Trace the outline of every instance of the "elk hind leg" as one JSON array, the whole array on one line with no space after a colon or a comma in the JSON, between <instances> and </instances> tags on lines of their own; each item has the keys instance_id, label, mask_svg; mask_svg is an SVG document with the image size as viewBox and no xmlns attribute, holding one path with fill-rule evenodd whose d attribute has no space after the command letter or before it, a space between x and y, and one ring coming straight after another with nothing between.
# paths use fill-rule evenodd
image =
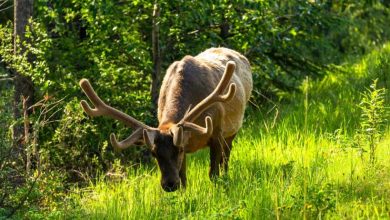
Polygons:
<instances>
[{"instance_id":1,"label":"elk hind leg","mask_svg":"<svg viewBox=\"0 0 390 220\"><path fill-rule=\"evenodd\" d=\"M233 135L227 138L223 138L221 135L220 140L223 147L222 148L222 155L220 163L220 165L223 169L226 174L228 171L228 164L232 147L232 143L236 135L236 134Z\"/></svg>"}]
</instances>

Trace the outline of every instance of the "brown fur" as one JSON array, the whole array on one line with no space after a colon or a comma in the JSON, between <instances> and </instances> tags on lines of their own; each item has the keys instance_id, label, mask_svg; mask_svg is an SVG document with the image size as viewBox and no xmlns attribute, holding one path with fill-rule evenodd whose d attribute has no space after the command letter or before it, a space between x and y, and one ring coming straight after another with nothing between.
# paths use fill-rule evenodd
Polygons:
<instances>
[{"instance_id":1,"label":"brown fur","mask_svg":"<svg viewBox=\"0 0 390 220\"><path fill-rule=\"evenodd\" d=\"M105 104L94 91L87 79L81 79L80 86L96 108L92 108L85 100L81 100L81 106L88 115L95 116L109 116L122 122L135 130L127 139L118 142L114 134L110 136L111 143L115 149L123 150L142 140L150 149L153 155L157 160L161 173L161 185L164 190L171 192L186 186L186 153L194 152L206 146L210 146L210 177L213 178L219 175L221 167L227 171L229 158L233 140L242 124L246 104L249 99L252 89L252 78L249 61L238 52L225 48L211 48L194 57L186 56L180 61L174 62L168 69L163 81L160 93L158 114L159 128L150 127L124 113ZM220 91L230 85L228 91ZM193 109L186 114L191 105ZM196 105L203 100L202 104Z\"/></svg>"},{"instance_id":2,"label":"brown fur","mask_svg":"<svg viewBox=\"0 0 390 220\"><path fill-rule=\"evenodd\" d=\"M159 127L160 130L170 129L170 126L180 121L190 106L194 106L210 94L215 88L219 82L223 74L227 61L234 61L236 64L236 69L231 82L235 83L237 87L236 93L231 101L224 103L216 103L202 114L194 123L204 126L204 120L205 116L212 116L214 136L220 132L224 138L232 136L237 133L242 124L242 120L244 115L245 106L250 96L252 88L252 79L250 65L247 59L237 52L226 48L211 48L194 57L190 56L186 56L180 61L174 62L168 69L163 81L160 92L158 113ZM189 143L185 148L185 152L193 152L205 147L209 141L208 137L192 135L187 143Z\"/></svg>"}]
</instances>

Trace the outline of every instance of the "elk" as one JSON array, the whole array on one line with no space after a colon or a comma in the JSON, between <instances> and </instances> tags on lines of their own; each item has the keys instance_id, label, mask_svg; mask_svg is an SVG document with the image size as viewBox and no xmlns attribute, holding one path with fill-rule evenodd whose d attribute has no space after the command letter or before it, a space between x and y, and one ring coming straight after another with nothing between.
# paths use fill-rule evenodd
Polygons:
<instances>
[{"instance_id":1,"label":"elk","mask_svg":"<svg viewBox=\"0 0 390 220\"><path fill-rule=\"evenodd\" d=\"M114 134L109 135L113 148L122 150L141 142L148 146L157 162L161 172L161 186L165 191L170 192L177 190L180 186L186 187L186 153L191 153L208 146L210 150L210 168L209 175L211 179L220 175L220 169L227 171L229 158L233 140L242 125L246 104L249 99L252 89L252 76L249 61L241 54L233 50L225 48L210 48L194 57L186 55L181 61L176 61L169 66L164 77L160 91L158 103L158 116L159 126L155 128L148 126L128 115L104 103L95 92L87 79L81 79L80 84L81 88L96 108L91 108L86 101L82 100L81 105L84 111L91 116L108 116L122 122L127 126L132 128L133 132L129 137L119 142Z\"/></svg>"}]
</instances>

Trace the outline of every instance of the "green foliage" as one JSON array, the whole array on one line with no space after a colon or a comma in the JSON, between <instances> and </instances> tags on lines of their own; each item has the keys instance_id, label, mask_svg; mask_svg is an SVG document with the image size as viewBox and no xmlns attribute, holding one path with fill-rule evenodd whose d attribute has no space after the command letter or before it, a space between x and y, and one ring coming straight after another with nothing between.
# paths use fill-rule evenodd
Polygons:
<instances>
[{"instance_id":1,"label":"green foliage","mask_svg":"<svg viewBox=\"0 0 390 220\"><path fill-rule=\"evenodd\" d=\"M363 142L363 146L368 146L370 154L370 163L374 165L376 158L376 150L378 143L383 136L384 131L387 120L387 116L385 106L385 96L386 92L385 88L377 88L377 84L378 78L370 85L370 89L367 89L362 95L362 102L358 105L362 110L360 126L361 126L360 137Z\"/></svg>"},{"instance_id":2,"label":"green foliage","mask_svg":"<svg viewBox=\"0 0 390 220\"><path fill-rule=\"evenodd\" d=\"M162 42L167 42L162 48L164 56L168 56L166 60L170 61L178 59L187 54L195 54L209 47L216 46L226 46L238 50L248 57L252 64L254 72L255 94L256 100L261 99L260 92L266 95L272 95L279 91L293 90L305 75L318 76L326 63L333 62L328 58L333 57L338 53L331 47L332 42L325 37L323 32L342 23L336 15L329 16L329 10L325 4L309 3L305 1L294 1L290 3L270 1L235 1L231 2L227 1L212 2L208 1L184 2L180 1L168 1L161 6L162 10L161 20ZM171 51L177 51L177 53L168 53ZM180 7L176 6L180 2Z\"/></svg>"},{"instance_id":3,"label":"green foliage","mask_svg":"<svg viewBox=\"0 0 390 220\"><path fill-rule=\"evenodd\" d=\"M3 26L0 31L1 39L0 56L9 68L31 77L37 89L37 97L42 97L43 103L37 100L33 117L40 155L46 169L57 168L64 169L69 171L74 170L94 174L100 170L108 170L114 157L111 147L107 146L108 135L115 127L120 136L125 133L124 127L109 119L88 120L79 107L79 96L84 98L78 85L78 81L82 78L90 78L101 97L114 106L127 112L148 123L155 123L150 113L149 80L147 73L151 68L148 49L138 31L138 25L127 15L138 8L134 7L125 13L118 13L118 7L123 9L128 7L107 4L95 5L90 2L77 2L67 3L53 2L53 6L39 1L36 2L37 13L42 13L32 23L26 34L28 41L25 42L26 52L19 56L13 55L12 32L12 25ZM139 158L136 150L124 153L122 157L128 161L132 158ZM32 62L27 62L27 57L32 57ZM125 23L130 24L134 23L134 26L125 25L119 25ZM40 121L43 117L45 122Z\"/></svg>"},{"instance_id":4,"label":"green foliage","mask_svg":"<svg viewBox=\"0 0 390 220\"><path fill-rule=\"evenodd\" d=\"M0 219L2 219L2 216L6 216L9 212L10 200L8 199L11 195L15 187L11 183L11 181L14 177L16 172L15 167L16 162L15 158L11 158L11 132L10 125L13 123L10 97L12 97L12 84L7 80L3 80L5 81L0 81ZM0 68L0 75L4 76L6 72L1 65Z\"/></svg>"},{"instance_id":5,"label":"green foliage","mask_svg":"<svg viewBox=\"0 0 390 220\"><path fill-rule=\"evenodd\" d=\"M102 1L88 0L55 1L34 0L34 18L27 28L24 54L14 55L11 16L11 12L0 12L0 62L7 68L0 71L0 78L11 77L14 70L31 77L35 85L37 99L30 119L33 133L28 148L32 153L32 170L39 172L38 179L35 172L27 173L27 182L20 184L14 194L10 194L9 176L15 171L26 173L24 164L3 159L11 147L10 126L16 122L11 119L12 83L0 81L0 198L5 198L0 205L7 204L7 208L1 208L0 213L10 213L15 202L22 205L17 218L42 218L49 213L52 218L73 218L65 213L74 206L74 201L64 194L76 184L82 186L103 173L130 173L130 177L119 184L123 189L114 192L103 184L102 194L92 198L103 198L90 204L76 204L84 212L99 219L104 209L119 218L119 209L137 216L154 218L178 213L181 218L225 217L230 218L274 218L278 216L299 217L305 209L311 217L341 213L339 200L346 201L343 186L335 185L333 180L348 181L339 173L332 177L322 175L319 171L329 173L338 165L343 168L350 161L348 155L332 162L320 154L332 155L340 148L347 153L355 145L353 136L357 129L374 126L365 115L360 121L362 111L370 106L363 104L363 110L355 107L362 99L358 95L373 79L378 78L378 88L389 88L390 54L388 45L361 61L355 60L389 40L389 5L384 1L277 1L271 0L245 1L241 0L197 1L170 0L158 2L162 11L159 18L161 55L163 68L186 55L195 55L209 47L225 46L236 50L248 57L252 65L254 83L253 106L261 106L260 110L253 107L251 116L245 121L249 124L239 138L240 146L233 167L233 176L223 179L214 186L199 172L205 169L206 160L196 157L189 169L200 170L189 174L199 182L192 183L194 190L189 189L182 198L178 196L160 195L156 171L142 168L138 171L123 169L123 165L138 163L145 153L137 148L116 154L108 143L108 134L114 132L123 138L131 132L111 119L87 117L80 108L79 101L85 98L78 85L79 79L88 78L106 102L151 125L156 125L156 118L151 112L150 83L153 64L151 55L152 1ZM112 195L134 202L129 209L122 208L123 201L112 199ZM297 174L308 173L302 177L316 179L308 182L306 189L300 188L304 181ZM383 107L390 101L389 94L383 94ZM268 112L269 104L264 104L270 97L275 108ZM352 60L358 64L351 66L336 66ZM114 201L106 207L100 202L106 199ZM317 150L316 145L328 147L328 151ZM304 86L307 95L304 99L300 89ZM379 129L382 133L387 122L383 121ZM304 147L310 152L296 153ZM370 100L372 94L367 92L366 102ZM152 188L138 187L139 182ZM303 158L310 158L297 166ZM88 191L80 194L89 197ZM238 174L247 175L244 180ZM261 123L267 126L259 129ZM242 194L249 195L244 200ZM215 200L209 200L211 194Z\"/></svg>"},{"instance_id":6,"label":"green foliage","mask_svg":"<svg viewBox=\"0 0 390 220\"><path fill-rule=\"evenodd\" d=\"M298 211L302 211L302 206L304 209L305 215L310 216L314 218L316 217L325 216L330 213L334 212L336 209L336 195L337 191L336 187L331 185L331 183L328 183L323 186L314 184L309 187L306 193L307 198L304 198L304 192L298 192L296 196L291 195L295 202L292 206L288 208ZM289 210L282 210L283 211L287 211ZM283 207L285 209L288 207Z\"/></svg>"}]
</instances>

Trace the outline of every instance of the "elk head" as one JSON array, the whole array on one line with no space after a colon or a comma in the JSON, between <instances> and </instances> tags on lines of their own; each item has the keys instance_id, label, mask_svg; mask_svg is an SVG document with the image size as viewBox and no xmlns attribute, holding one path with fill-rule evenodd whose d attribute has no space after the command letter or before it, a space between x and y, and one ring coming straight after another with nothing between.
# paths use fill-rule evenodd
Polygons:
<instances>
[{"instance_id":1,"label":"elk head","mask_svg":"<svg viewBox=\"0 0 390 220\"><path fill-rule=\"evenodd\" d=\"M137 142L143 142L148 146L154 156L157 160L162 176L161 181L161 185L164 190L169 192L177 190L180 186L180 182L184 187L186 183L185 174L185 168L183 162L185 159L185 148L188 142L189 138L192 134L203 135L210 137L213 132L213 124L211 116L205 117L205 127L201 127L193 122L206 110L213 104L217 102L224 102L228 101L234 96L236 89L235 83L231 83L227 93L223 94L227 87L235 69L235 63L231 61L226 64L225 71L219 83L212 93L185 113L183 118L178 122L173 124L168 130L162 130L148 126L128 115L104 103L95 92L87 79L81 79L80 84L81 88L96 108L91 108L88 103L83 99L80 103L84 111L91 116L108 116L122 122L127 126L132 128L133 132L129 137L122 141L118 141L114 133L110 135L110 140L114 149L122 150L134 145Z\"/></svg>"}]
</instances>

